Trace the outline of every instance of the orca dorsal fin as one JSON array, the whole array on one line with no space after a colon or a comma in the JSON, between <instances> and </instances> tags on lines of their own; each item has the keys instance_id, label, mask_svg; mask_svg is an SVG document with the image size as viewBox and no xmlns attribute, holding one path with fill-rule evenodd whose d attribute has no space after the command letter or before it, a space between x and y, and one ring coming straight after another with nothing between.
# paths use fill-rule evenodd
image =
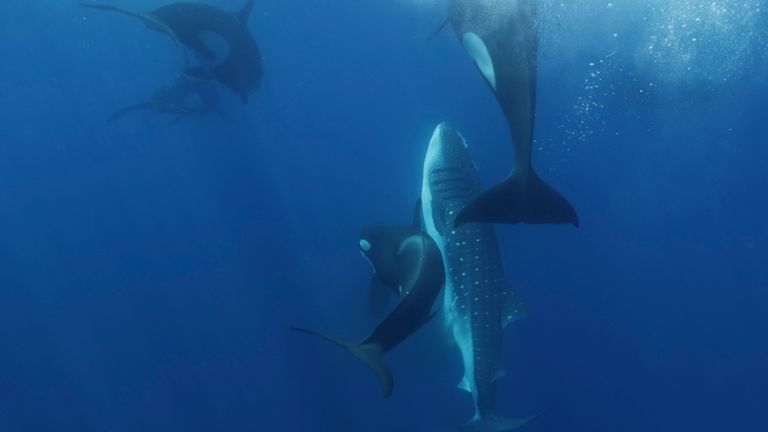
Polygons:
<instances>
[{"instance_id":1,"label":"orca dorsal fin","mask_svg":"<svg viewBox=\"0 0 768 432\"><path fill-rule=\"evenodd\" d=\"M247 24L249 18L252 12L256 0L248 0L246 3L237 14L238 18L243 24Z\"/></svg>"},{"instance_id":2,"label":"orca dorsal fin","mask_svg":"<svg viewBox=\"0 0 768 432\"><path fill-rule=\"evenodd\" d=\"M412 218L412 227L416 230L421 231L422 205L422 200L420 197L416 202Z\"/></svg>"}]
</instances>

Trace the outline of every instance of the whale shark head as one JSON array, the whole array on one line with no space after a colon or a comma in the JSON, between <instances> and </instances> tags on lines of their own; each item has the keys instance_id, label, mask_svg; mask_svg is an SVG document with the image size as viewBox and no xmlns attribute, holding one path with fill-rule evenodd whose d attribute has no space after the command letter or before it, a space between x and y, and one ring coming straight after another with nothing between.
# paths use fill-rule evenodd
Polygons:
<instances>
[{"instance_id":1,"label":"whale shark head","mask_svg":"<svg viewBox=\"0 0 768 432\"><path fill-rule=\"evenodd\" d=\"M469 198L480 192L480 183L476 168L470 156L465 138L448 123L444 122L436 127L429 144L423 167L423 180L422 195L425 223L430 234L439 243L442 237L449 231L454 219Z\"/></svg>"}]
</instances>

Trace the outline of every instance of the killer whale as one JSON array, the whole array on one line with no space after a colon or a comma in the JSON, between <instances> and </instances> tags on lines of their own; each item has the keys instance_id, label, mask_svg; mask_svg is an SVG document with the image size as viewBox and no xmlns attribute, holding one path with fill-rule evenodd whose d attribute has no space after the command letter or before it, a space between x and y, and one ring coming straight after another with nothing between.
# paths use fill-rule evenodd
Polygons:
<instances>
[{"instance_id":1,"label":"killer whale","mask_svg":"<svg viewBox=\"0 0 768 432\"><path fill-rule=\"evenodd\" d=\"M198 79L181 73L175 79L156 90L149 100L122 108L116 111L109 117L108 121L115 121L131 113L144 110L158 113L175 115L179 118L201 116L214 112L224 116L219 107L220 94L212 81Z\"/></svg>"},{"instance_id":2,"label":"killer whale","mask_svg":"<svg viewBox=\"0 0 768 432\"><path fill-rule=\"evenodd\" d=\"M524 306L516 292L506 283L494 226L489 224L469 223L455 227L452 221L463 207L482 190L478 173L469 155L466 142L462 136L447 123L441 123L434 131L424 160L422 194L424 223L427 232L436 242L443 256L446 275L443 312L446 325L461 354L464 371L459 387L473 395L474 417L458 430L492 432L509 430L522 426L531 419L505 419L494 414L496 394L496 381L506 375L501 366L502 332L504 327L525 315Z\"/></svg>"},{"instance_id":3,"label":"killer whale","mask_svg":"<svg viewBox=\"0 0 768 432\"><path fill-rule=\"evenodd\" d=\"M201 3L174 3L146 12L135 11L117 6L88 3L80 3L83 7L100 10L116 12L139 18L152 30L168 34L177 44L185 47L192 51L200 62L199 67L189 69L187 73L198 77L215 79L239 95L246 104L250 94L259 88L262 78L261 54L258 46L247 27L247 21L253 9L255 0L248 0L242 9L237 13L232 13L215 6Z\"/></svg>"},{"instance_id":4,"label":"killer whale","mask_svg":"<svg viewBox=\"0 0 768 432\"><path fill-rule=\"evenodd\" d=\"M579 222L577 214L572 205L554 189L539 178L531 164L536 104L538 38L536 26L536 8L533 0L452 0L449 6L447 18L434 34L449 24L472 59L499 103L507 121L513 142L515 162L508 176L502 181L477 196L460 211L455 220L457 226L469 222L513 224L517 223L544 224L568 223L578 226Z\"/></svg>"},{"instance_id":5,"label":"killer whale","mask_svg":"<svg viewBox=\"0 0 768 432\"><path fill-rule=\"evenodd\" d=\"M358 342L347 342L326 333L293 326L294 330L318 336L332 342L348 351L367 365L379 380L384 398L392 393L394 380L382 354L392 349L418 330L433 317L432 307L443 286L445 278L445 272L440 252L433 239L416 227L386 224L376 224L367 227L362 231L359 243L361 252L374 268L374 278L380 278L398 286L398 291L403 294L398 304L373 331L370 335Z\"/></svg>"}]
</instances>

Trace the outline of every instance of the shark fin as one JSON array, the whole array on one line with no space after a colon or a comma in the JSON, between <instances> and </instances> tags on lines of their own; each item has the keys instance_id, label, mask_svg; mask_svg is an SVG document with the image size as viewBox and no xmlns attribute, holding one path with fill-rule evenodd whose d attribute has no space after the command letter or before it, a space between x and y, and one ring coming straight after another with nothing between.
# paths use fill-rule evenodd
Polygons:
<instances>
[{"instance_id":1,"label":"shark fin","mask_svg":"<svg viewBox=\"0 0 768 432\"><path fill-rule=\"evenodd\" d=\"M447 25L450 21L450 17L446 17L429 35L427 39L427 41L431 41L438 36Z\"/></svg>"},{"instance_id":2,"label":"shark fin","mask_svg":"<svg viewBox=\"0 0 768 432\"><path fill-rule=\"evenodd\" d=\"M237 14L238 18L243 24L247 24L249 18L252 12L256 0L248 0L246 3Z\"/></svg>"},{"instance_id":3,"label":"shark fin","mask_svg":"<svg viewBox=\"0 0 768 432\"><path fill-rule=\"evenodd\" d=\"M504 293L504 302L502 310L502 328L506 328L509 324L525 317L527 314L524 303L522 301L515 291L507 287Z\"/></svg>"},{"instance_id":4,"label":"shark fin","mask_svg":"<svg viewBox=\"0 0 768 432\"><path fill-rule=\"evenodd\" d=\"M124 8L110 5L86 3L79 3L82 7L99 10L115 12L138 18L144 22L147 27L153 30L165 33L169 35L177 46L183 46L175 32L167 25L151 14L147 13L139 12Z\"/></svg>"},{"instance_id":5,"label":"shark fin","mask_svg":"<svg viewBox=\"0 0 768 432\"><path fill-rule=\"evenodd\" d=\"M459 213L455 220L455 227L470 222L512 224L520 223L535 224L555 224L570 223L578 228L579 222L576 212L570 203L554 189L542 181L532 170L528 170L527 175L517 171L512 173L507 179L485 191L468 203Z\"/></svg>"},{"instance_id":6,"label":"shark fin","mask_svg":"<svg viewBox=\"0 0 768 432\"><path fill-rule=\"evenodd\" d=\"M317 336L327 340L345 349L365 364L376 376L380 383L384 398L390 396L392 392L394 384L394 379L383 357L383 352L380 345L367 343L360 344L346 342L325 333L296 327L290 329L297 331Z\"/></svg>"},{"instance_id":7,"label":"shark fin","mask_svg":"<svg viewBox=\"0 0 768 432\"><path fill-rule=\"evenodd\" d=\"M469 381L465 375L457 387L460 389L470 393L472 392Z\"/></svg>"}]
</instances>

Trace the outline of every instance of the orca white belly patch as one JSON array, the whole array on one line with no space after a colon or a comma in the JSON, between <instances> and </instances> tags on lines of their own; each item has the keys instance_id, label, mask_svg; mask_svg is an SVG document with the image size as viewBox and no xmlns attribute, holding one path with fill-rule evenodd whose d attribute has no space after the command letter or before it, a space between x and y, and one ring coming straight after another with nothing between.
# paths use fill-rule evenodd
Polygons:
<instances>
[{"instance_id":1,"label":"orca white belly patch","mask_svg":"<svg viewBox=\"0 0 768 432\"><path fill-rule=\"evenodd\" d=\"M493 89L496 90L496 81L493 61L485 44L481 38L476 34L472 32L468 32L463 35L463 44L466 50Z\"/></svg>"}]
</instances>

